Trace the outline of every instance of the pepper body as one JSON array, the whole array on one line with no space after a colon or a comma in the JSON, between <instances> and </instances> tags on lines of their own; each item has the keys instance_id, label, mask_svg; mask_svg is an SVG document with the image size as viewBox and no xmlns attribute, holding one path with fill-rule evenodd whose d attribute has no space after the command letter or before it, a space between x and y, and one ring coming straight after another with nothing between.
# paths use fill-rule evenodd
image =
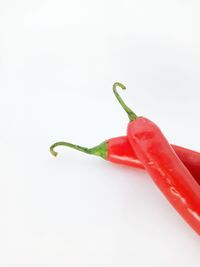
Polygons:
<instances>
[{"instance_id":1,"label":"pepper body","mask_svg":"<svg viewBox=\"0 0 200 267\"><path fill-rule=\"evenodd\" d=\"M119 136L121 137L110 138L107 142L107 155L106 159L111 162L119 164L121 164L133 167L144 169L143 165L136 155L135 151L132 148L128 139L127 136ZM198 183L199 183L200 186L200 153L186 148L174 145L171 145L174 150L180 159L184 164Z\"/></svg>"},{"instance_id":2,"label":"pepper body","mask_svg":"<svg viewBox=\"0 0 200 267\"><path fill-rule=\"evenodd\" d=\"M128 139L134 152L135 152L137 157L150 175L155 183L166 197L168 200L191 227L200 235L200 186L179 158L160 130L154 123L147 119L142 117L140 117L129 123L127 131Z\"/></svg>"},{"instance_id":3,"label":"pepper body","mask_svg":"<svg viewBox=\"0 0 200 267\"><path fill-rule=\"evenodd\" d=\"M122 137L109 138L111 139L107 140L107 160L114 163L121 164L133 167L144 169L144 167L140 161L137 157L129 142L127 137L125 136L120 136Z\"/></svg>"}]
</instances>

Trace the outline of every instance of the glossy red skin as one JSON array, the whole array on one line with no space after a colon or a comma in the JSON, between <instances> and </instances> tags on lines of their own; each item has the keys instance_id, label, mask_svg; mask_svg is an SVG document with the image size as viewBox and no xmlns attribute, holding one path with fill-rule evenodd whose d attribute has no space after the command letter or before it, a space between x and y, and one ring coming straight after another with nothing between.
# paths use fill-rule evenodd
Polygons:
<instances>
[{"instance_id":1,"label":"glossy red skin","mask_svg":"<svg viewBox=\"0 0 200 267\"><path fill-rule=\"evenodd\" d=\"M140 161L137 157L128 140L127 136L119 136L121 137L112 138L107 141L107 160L108 160L114 163L126 165L133 167L144 169L144 167ZM178 156L190 172L195 179L199 184L200 186L200 153L189 149L174 145L171 145L175 151Z\"/></svg>"},{"instance_id":2,"label":"glossy red skin","mask_svg":"<svg viewBox=\"0 0 200 267\"><path fill-rule=\"evenodd\" d=\"M112 162L115 163L121 164L144 169L144 168L142 164L137 157L128 140L127 136L119 136L121 137L112 138L107 141L107 160Z\"/></svg>"},{"instance_id":3,"label":"glossy red skin","mask_svg":"<svg viewBox=\"0 0 200 267\"><path fill-rule=\"evenodd\" d=\"M158 127L152 122L145 118L141 117L129 123L127 131L128 139L138 158L152 178L155 183L168 200L185 220L196 232L196 233L200 235L200 187L199 185L185 166L178 157L169 143Z\"/></svg>"}]
</instances>

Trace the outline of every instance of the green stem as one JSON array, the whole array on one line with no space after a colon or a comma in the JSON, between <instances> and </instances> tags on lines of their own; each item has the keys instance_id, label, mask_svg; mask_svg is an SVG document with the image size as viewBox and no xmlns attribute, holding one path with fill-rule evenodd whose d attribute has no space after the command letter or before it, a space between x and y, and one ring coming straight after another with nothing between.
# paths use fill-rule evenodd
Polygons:
<instances>
[{"instance_id":1,"label":"green stem","mask_svg":"<svg viewBox=\"0 0 200 267\"><path fill-rule=\"evenodd\" d=\"M116 87L117 89L117 86L124 90L127 88L122 84L118 82L115 82L113 85L113 91L117 99L122 107L126 112L127 113L130 120L131 121L132 121L138 118L138 117L125 103L121 97L118 93Z\"/></svg>"},{"instance_id":2,"label":"green stem","mask_svg":"<svg viewBox=\"0 0 200 267\"><path fill-rule=\"evenodd\" d=\"M62 142L57 142L53 144L50 148L50 151L52 155L56 157L58 154L54 149L55 147L60 146L64 146L72 148L79 151L83 152L87 154L95 155L101 157L105 159L107 158L107 142L104 142L95 147L89 148L84 147L70 143L61 141Z\"/></svg>"}]
</instances>

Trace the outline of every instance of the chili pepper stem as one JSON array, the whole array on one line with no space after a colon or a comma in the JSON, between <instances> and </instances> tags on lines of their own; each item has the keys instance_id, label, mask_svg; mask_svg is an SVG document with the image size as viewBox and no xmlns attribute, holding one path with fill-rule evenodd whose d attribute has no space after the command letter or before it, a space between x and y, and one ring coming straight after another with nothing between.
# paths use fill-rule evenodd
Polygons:
<instances>
[{"instance_id":1,"label":"chili pepper stem","mask_svg":"<svg viewBox=\"0 0 200 267\"><path fill-rule=\"evenodd\" d=\"M50 151L52 155L56 157L58 154L54 149L55 147L60 146L64 146L69 147L87 154L95 155L101 157L105 159L107 158L107 142L104 142L100 144L97 146L90 148L88 148L77 145L68 142L60 141L62 142L57 142L53 144L50 148Z\"/></svg>"},{"instance_id":2,"label":"chili pepper stem","mask_svg":"<svg viewBox=\"0 0 200 267\"><path fill-rule=\"evenodd\" d=\"M132 121L138 118L138 117L125 103L121 97L118 93L116 87L117 89L117 86L121 88L123 90L127 89L126 88L125 85L121 84L123 83L115 82L113 85L113 91L117 99L122 107L126 112L127 113L130 120L131 121Z\"/></svg>"}]
</instances>

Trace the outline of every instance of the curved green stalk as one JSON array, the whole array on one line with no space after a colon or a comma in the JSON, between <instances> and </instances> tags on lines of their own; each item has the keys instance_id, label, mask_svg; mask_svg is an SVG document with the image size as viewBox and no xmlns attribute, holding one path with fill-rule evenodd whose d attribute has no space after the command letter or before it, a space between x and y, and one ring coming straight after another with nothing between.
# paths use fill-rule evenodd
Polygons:
<instances>
[{"instance_id":1,"label":"curved green stalk","mask_svg":"<svg viewBox=\"0 0 200 267\"><path fill-rule=\"evenodd\" d=\"M72 148L79 151L83 152L87 154L95 155L101 157L105 159L107 158L107 142L104 142L95 147L89 148L84 147L70 143L61 141L62 142L57 142L53 144L50 148L50 151L52 155L56 157L58 154L54 149L55 147L60 146L64 146Z\"/></svg>"},{"instance_id":2,"label":"curved green stalk","mask_svg":"<svg viewBox=\"0 0 200 267\"><path fill-rule=\"evenodd\" d=\"M124 85L118 82L115 82L113 85L113 91L117 99L122 107L126 112L127 113L130 120L131 121L132 121L138 118L138 117L125 103L121 97L118 93L116 87L117 89L117 86L121 88L123 90L127 89L126 88Z\"/></svg>"}]
</instances>

